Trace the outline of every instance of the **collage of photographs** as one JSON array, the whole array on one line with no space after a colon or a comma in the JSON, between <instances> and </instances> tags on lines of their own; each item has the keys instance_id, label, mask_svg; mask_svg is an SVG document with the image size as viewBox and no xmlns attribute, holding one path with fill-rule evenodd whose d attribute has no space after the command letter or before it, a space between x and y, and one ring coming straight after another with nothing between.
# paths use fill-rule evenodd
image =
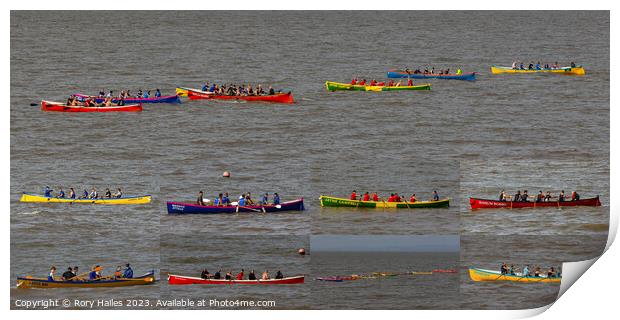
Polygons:
<instances>
[{"instance_id":1,"label":"collage of photographs","mask_svg":"<svg viewBox=\"0 0 620 320\"><path fill-rule=\"evenodd\" d=\"M604 252L610 230L610 11L10 11L10 280L10 310L248 310L518 310L544 307L558 299L564 263L595 258Z\"/></svg>"}]
</instances>

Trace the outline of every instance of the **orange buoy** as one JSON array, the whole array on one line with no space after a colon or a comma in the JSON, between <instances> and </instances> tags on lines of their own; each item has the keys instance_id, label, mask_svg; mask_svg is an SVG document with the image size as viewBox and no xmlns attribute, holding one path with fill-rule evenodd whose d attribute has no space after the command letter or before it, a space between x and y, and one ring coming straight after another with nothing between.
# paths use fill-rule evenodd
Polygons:
<instances>
[{"instance_id":1,"label":"orange buoy","mask_svg":"<svg viewBox=\"0 0 620 320\"><path fill-rule=\"evenodd\" d=\"M228 178L230 177L230 172L226 171L223 172L223 177Z\"/></svg>"},{"instance_id":2,"label":"orange buoy","mask_svg":"<svg viewBox=\"0 0 620 320\"><path fill-rule=\"evenodd\" d=\"M300 248L299 247L298 252L300 255L305 255L306 253L305 249L304 248Z\"/></svg>"}]
</instances>

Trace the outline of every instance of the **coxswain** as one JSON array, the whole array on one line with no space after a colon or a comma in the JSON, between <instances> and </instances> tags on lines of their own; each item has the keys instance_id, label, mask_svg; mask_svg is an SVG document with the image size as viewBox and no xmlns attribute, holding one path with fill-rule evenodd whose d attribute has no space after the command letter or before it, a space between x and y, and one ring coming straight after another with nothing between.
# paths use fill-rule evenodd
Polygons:
<instances>
[{"instance_id":1,"label":"coxswain","mask_svg":"<svg viewBox=\"0 0 620 320\"><path fill-rule=\"evenodd\" d=\"M210 275L209 271L205 268L201 273L201 278L204 279L209 279L211 275Z\"/></svg>"},{"instance_id":2,"label":"coxswain","mask_svg":"<svg viewBox=\"0 0 620 320\"><path fill-rule=\"evenodd\" d=\"M126 267L123 274L123 278L133 278L133 272L132 268L131 268L129 263L127 263L125 267Z\"/></svg>"},{"instance_id":3,"label":"coxswain","mask_svg":"<svg viewBox=\"0 0 620 320\"><path fill-rule=\"evenodd\" d=\"M242 270L237 274L236 279L239 280L243 280L244 276L244 269L240 269Z\"/></svg>"},{"instance_id":4,"label":"coxswain","mask_svg":"<svg viewBox=\"0 0 620 320\"><path fill-rule=\"evenodd\" d=\"M578 193L575 191L573 191L571 196L571 200L574 201L578 201L580 197Z\"/></svg>"},{"instance_id":5,"label":"coxswain","mask_svg":"<svg viewBox=\"0 0 620 320\"><path fill-rule=\"evenodd\" d=\"M67 281L75 276L73 272L72 267L68 267L67 271L65 271L62 275L62 280Z\"/></svg>"},{"instance_id":6,"label":"coxswain","mask_svg":"<svg viewBox=\"0 0 620 320\"><path fill-rule=\"evenodd\" d=\"M54 273L56 272L56 268L53 264L50 269L50 272L48 276L48 281L52 281L56 280L54 278Z\"/></svg>"},{"instance_id":7,"label":"coxswain","mask_svg":"<svg viewBox=\"0 0 620 320\"><path fill-rule=\"evenodd\" d=\"M278 194L279 193L274 193L273 200L273 204L275 205L279 205L280 203L280 198Z\"/></svg>"},{"instance_id":8,"label":"coxswain","mask_svg":"<svg viewBox=\"0 0 620 320\"><path fill-rule=\"evenodd\" d=\"M268 193L265 193L261 198L260 202L258 202L262 205L267 205L268 203Z\"/></svg>"},{"instance_id":9,"label":"coxswain","mask_svg":"<svg viewBox=\"0 0 620 320\"><path fill-rule=\"evenodd\" d=\"M433 193L433 201L439 201L439 196L436 190L434 190Z\"/></svg>"},{"instance_id":10,"label":"coxswain","mask_svg":"<svg viewBox=\"0 0 620 320\"><path fill-rule=\"evenodd\" d=\"M543 194L542 190L540 190L538 195L536 197L535 202L539 202L537 203L543 202L544 198L544 194Z\"/></svg>"},{"instance_id":11,"label":"coxswain","mask_svg":"<svg viewBox=\"0 0 620 320\"><path fill-rule=\"evenodd\" d=\"M413 203L416 202L416 195L417 194L413 193L410 198L409 202Z\"/></svg>"},{"instance_id":12,"label":"coxswain","mask_svg":"<svg viewBox=\"0 0 620 320\"><path fill-rule=\"evenodd\" d=\"M57 196L57 198L65 198L65 193L61 187Z\"/></svg>"},{"instance_id":13,"label":"coxswain","mask_svg":"<svg viewBox=\"0 0 620 320\"><path fill-rule=\"evenodd\" d=\"M269 276L268 270L266 270L262 273L261 280L268 280L270 279Z\"/></svg>"},{"instance_id":14,"label":"coxswain","mask_svg":"<svg viewBox=\"0 0 620 320\"><path fill-rule=\"evenodd\" d=\"M564 202L565 200L565 195L564 190L561 190L561 191L558 197L558 201L560 202Z\"/></svg>"},{"instance_id":15,"label":"coxswain","mask_svg":"<svg viewBox=\"0 0 620 320\"><path fill-rule=\"evenodd\" d=\"M410 77L407 81L407 86L413 86L413 82L411 78Z\"/></svg>"},{"instance_id":16,"label":"coxswain","mask_svg":"<svg viewBox=\"0 0 620 320\"><path fill-rule=\"evenodd\" d=\"M121 188L118 188L116 193L114 195L115 198L121 198L122 196L122 192Z\"/></svg>"},{"instance_id":17,"label":"coxswain","mask_svg":"<svg viewBox=\"0 0 620 320\"><path fill-rule=\"evenodd\" d=\"M353 190L350 196L350 200L357 200L357 197L356 190Z\"/></svg>"},{"instance_id":18,"label":"coxswain","mask_svg":"<svg viewBox=\"0 0 620 320\"><path fill-rule=\"evenodd\" d=\"M254 269L253 271L252 269L248 275L248 280L257 280L256 277Z\"/></svg>"},{"instance_id":19,"label":"coxswain","mask_svg":"<svg viewBox=\"0 0 620 320\"><path fill-rule=\"evenodd\" d=\"M354 78L352 79L350 84L352 85L356 85L357 83L357 78Z\"/></svg>"},{"instance_id":20,"label":"coxswain","mask_svg":"<svg viewBox=\"0 0 620 320\"><path fill-rule=\"evenodd\" d=\"M117 279L122 277L122 268L119 264L116 268L115 272L114 273L114 278Z\"/></svg>"},{"instance_id":21,"label":"coxswain","mask_svg":"<svg viewBox=\"0 0 620 320\"><path fill-rule=\"evenodd\" d=\"M283 279L284 277L281 271L279 270L278 270L275 276L275 279Z\"/></svg>"},{"instance_id":22,"label":"coxswain","mask_svg":"<svg viewBox=\"0 0 620 320\"><path fill-rule=\"evenodd\" d=\"M90 194L89 193L89 198L92 199L97 199L98 197L98 193L95 187L93 187Z\"/></svg>"},{"instance_id":23,"label":"coxswain","mask_svg":"<svg viewBox=\"0 0 620 320\"><path fill-rule=\"evenodd\" d=\"M378 202L379 200L379 198L376 192L373 192L372 197L372 201Z\"/></svg>"},{"instance_id":24,"label":"coxswain","mask_svg":"<svg viewBox=\"0 0 620 320\"><path fill-rule=\"evenodd\" d=\"M524 190L522 195L521 196L521 201L524 202L528 202L529 195L527 194L527 190Z\"/></svg>"},{"instance_id":25,"label":"coxswain","mask_svg":"<svg viewBox=\"0 0 620 320\"><path fill-rule=\"evenodd\" d=\"M363 201L370 201L370 196L368 192L365 192L364 196L363 194Z\"/></svg>"},{"instance_id":26,"label":"coxswain","mask_svg":"<svg viewBox=\"0 0 620 320\"><path fill-rule=\"evenodd\" d=\"M112 197L111 190L110 192L109 188L106 188L105 194L105 198L110 198Z\"/></svg>"},{"instance_id":27,"label":"coxswain","mask_svg":"<svg viewBox=\"0 0 620 320\"><path fill-rule=\"evenodd\" d=\"M233 275L232 271L230 271L226 273L225 276L225 280L233 280Z\"/></svg>"},{"instance_id":28,"label":"coxswain","mask_svg":"<svg viewBox=\"0 0 620 320\"><path fill-rule=\"evenodd\" d=\"M219 270L214 274L213 279L220 279L221 277L221 269Z\"/></svg>"},{"instance_id":29,"label":"coxswain","mask_svg":"<svg viewBox=\"0 0 620 320\"><path fill-rule=\"evenodd\" d=\"M199 191L197 199L196 204L201 206L205 206L205 204L203 198L203 191L201 191L203 190Z\"/></svg>"},{"instance_id":30,"label":"coxswain","mask_svg":"<svg viewBox=\"0 0 620 320\"><path fill-rule=\"evenodd\" d=\"M160 89L156 89L155 96L156 97L161 97L161 94Z\"/></svg>"},{"instance_id":31,"label":"coxswain","mask_svg":"<svg viewBox=\"0 0 620 320\"><path fill-rule=\"evenodd\" d=\"M69 198L71 199L75 199L76 198L76 194L73 188L70 188Z\"/></svg>"},{"instance_id":32,"label":"coxswain","mask_svg":"<svg viewBox=\"0 0 620 320\"><path fill-rule=\"evenodd\" d=\"M229 206L231 201L230 200L229 196L227 192L225 192L223 197L222 200L222 204L225 206Z\"/></svg>"},{"instance_id":33,"label":"coxswain","mask_svg":"<svg viewBox=\"0 0 620 320\"><path fill-rule=\"evenodd\" d=\"M44 196L48 198L51 198L52 196L52 194L51 194L53 190L48 187L50 186L46 186L44 189Z\"/></svg>"}]
</instances>

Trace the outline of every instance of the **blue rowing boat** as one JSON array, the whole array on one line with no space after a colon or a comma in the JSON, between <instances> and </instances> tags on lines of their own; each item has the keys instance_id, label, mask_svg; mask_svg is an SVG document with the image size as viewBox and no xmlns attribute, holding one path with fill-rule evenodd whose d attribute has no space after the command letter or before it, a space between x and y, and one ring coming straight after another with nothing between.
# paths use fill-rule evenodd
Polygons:
<instances>
[{"instance_id":1,"label":"blue rowing boat","mask_svg":"<svg viewBox=\"0 0 620 320\"><path fill-rule=\"evenodd\" d=\"M253 212L262 213L270 213L284 211L300 211L304 210L303 198L295 200L281 203L277 205L269 204L262 205L256 204L245 206L232 205L224 206L208 205L204 206L191 203L173 202L167 202L168 214L201 214L244 213L249 213Z\"/></svg>"},{"instance_id":2,"label":"blue rowing boat","mask_svg":"<svg viewBox=\"0 0 620 320\"><path fill-rule=\"evenodd\" d=\"M387 78L401 78L424 79L433 79L456 80L461 80L474 81L476 76L475 72L459 74L444 74L414 73L397 70L389 70L387 74Z\"/></svg>"}]
</instances>

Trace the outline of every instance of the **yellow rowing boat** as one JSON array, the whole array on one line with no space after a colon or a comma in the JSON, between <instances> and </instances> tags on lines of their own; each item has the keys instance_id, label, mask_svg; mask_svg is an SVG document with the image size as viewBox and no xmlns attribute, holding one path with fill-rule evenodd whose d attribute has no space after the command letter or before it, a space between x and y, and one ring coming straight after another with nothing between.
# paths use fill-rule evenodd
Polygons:
<instances>
[{"instance_id":1,"label":"yellow rowing boat","mask_svg":"<svg viewBox=\"0 0 620 320\"><path fill-rule=\"evenodd\" d=\"M533 282L556 283L561 283L561 277L551 277L551 278L542 275L538 277L533 276L529 275L528 276L524 276L520 274L513 275L503 274L497 271L475 268L469 268L469 272L470 278L474 281L503 281L526 282Z\"/></svg>"},{"instance_id":2,"label":"yellow rowing boat","mask_svg":"<svg viewBox=\"0 0 620 320\"><path fill-rule=\"evenodd\" d=\"M149 195L131 197L113 198L82 199L59 198L53 197L45 197L45 196L23 193L20 202L41 203L68 203L91 204L116 205L146 204L151 202L151 196Z\"/></svg>"}]
</instances>

